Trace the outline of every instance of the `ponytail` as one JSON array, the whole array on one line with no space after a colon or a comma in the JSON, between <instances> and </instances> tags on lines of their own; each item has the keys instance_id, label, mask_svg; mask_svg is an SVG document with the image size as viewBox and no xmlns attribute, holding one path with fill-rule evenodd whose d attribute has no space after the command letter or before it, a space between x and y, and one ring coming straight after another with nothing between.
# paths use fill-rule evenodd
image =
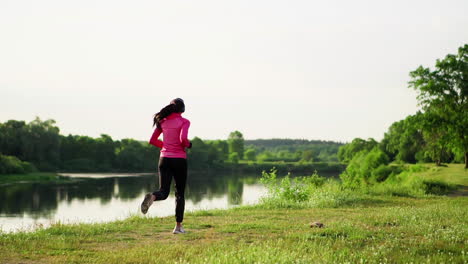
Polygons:
<instances>
[{"instance_id":1,"label":"ponytail","mask_svg":"<svg viewBox=\"0 0 468 264\"><path fill-rule=\"evenodd\" d=\"M170 104L161 109L160 112L159 112L154 115L153 122L153 126L157 125L157 128L161 128L161 121L168 116L173 113L181 113L185 111L185 106L184 102L181 98L177 98L173 100L172 100Z\"/></svg>"},{"instance_id":2,"label":"ponytail","mask_svg":"<svg viewBox=\"0 0 468 264\"><path fill-rule=\"evenodd\" d=\"M174 104L170 104L160 110L160 112L159 112L154 115L153 122L153 126L157 125L157 128L161 128L161 121L165 118L176 111L175 106Z\"/></svg>"}]
</instances>

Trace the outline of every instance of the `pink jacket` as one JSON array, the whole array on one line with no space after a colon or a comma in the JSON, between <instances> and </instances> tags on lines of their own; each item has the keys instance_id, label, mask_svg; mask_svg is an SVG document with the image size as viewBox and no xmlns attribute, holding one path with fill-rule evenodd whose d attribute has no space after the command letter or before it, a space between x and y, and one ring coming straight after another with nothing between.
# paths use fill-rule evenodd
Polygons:
<instances>
[{"instance_id":1,"label":"pink jacket","mask_svg":"<svg viewBox=\"0 0 468 264\"><path fill-rule=\"evenodd\" d=\"M186 153L185 148L190 147L190 142L188 139L188 130L190 125L190 121L182 117L180 113L172 113L161 122L161 128L156 128L149 142L151 144L157 147L162 148L161 152L160 157L177 158L186 158ZM164 141L158 139L162 132Z\"/></svg>"}]
</instances>

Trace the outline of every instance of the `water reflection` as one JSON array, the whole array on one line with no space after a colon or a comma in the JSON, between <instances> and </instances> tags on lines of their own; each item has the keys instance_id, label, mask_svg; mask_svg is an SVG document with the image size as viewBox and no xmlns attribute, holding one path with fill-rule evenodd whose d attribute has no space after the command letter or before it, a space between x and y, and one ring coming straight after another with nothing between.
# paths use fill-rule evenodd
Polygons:
<instances>
[{"instance_id":1,"label":"water reflection","mask_svg":"<svg viewBox=\"0 0 468 264\"><path fill-rule=\"evenodd\" d=\"M92 175L74 175L82 177L71 183L52 184L30 183L25 183L0 186L0 228L4 231L13 231L19 228L27 228L34 224L45 225L58 221L65 222L101 222L124 218L138 212L140 202L145 193L155 190L158 186L156 173L148 175ZM246 176L203 173L190 173L187 184L186 193L186 210L189 211L202 209L227 208L238 205L258 202L259 197L266 191L261 185L256 183L256 176ZM175 211L173 189L167 200L156 203L149 211L148 216L166 216L173 215Z\"/></svg>"}]
</instances>

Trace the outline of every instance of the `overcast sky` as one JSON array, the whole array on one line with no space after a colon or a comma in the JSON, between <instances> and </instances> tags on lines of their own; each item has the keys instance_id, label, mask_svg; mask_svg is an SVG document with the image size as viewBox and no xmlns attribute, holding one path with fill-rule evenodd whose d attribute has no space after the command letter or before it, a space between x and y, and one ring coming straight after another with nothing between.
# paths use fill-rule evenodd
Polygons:
<instances>
[{"instance_id":1,"label":"overcast sky","mask_svg":"<svg viewBox=\"0 0 468 264\"><path fill-rule=\"evenodd\" d=\"M104 133L116 139L129 138L148 140L152 132L152 116L177 96L186 101L186 117L192 122L189 138L197 136L203 139L225 139L231 131L240 130L247 139L266 138L295 138L349 141L356 137L381 139L390 125L417 111L416 92L408 88L409 72L421 65L432 67L437 59L457 52L457 48L468 42L468 1L464 0L404 0L385 1L367 0L341 1L207 0L136 1L96 0L65 1L61 0L0 0L0 123L10 119L31 121L36 117L56 120L62 134L75 134L96 137Z\"/></svg>"}]
</instances>

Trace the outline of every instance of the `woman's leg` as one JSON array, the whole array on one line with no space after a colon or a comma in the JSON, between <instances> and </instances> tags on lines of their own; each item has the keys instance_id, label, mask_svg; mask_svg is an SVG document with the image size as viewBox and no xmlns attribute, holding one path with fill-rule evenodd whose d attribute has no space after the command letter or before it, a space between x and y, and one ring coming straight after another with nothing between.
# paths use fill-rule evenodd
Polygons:
<instances>
[{"instance_id":1,"label":"woman's leg","mask_svg":"<svg viewBox=\"0 0 468 264\"><path fill-rule=\"evenodd\" d=\"M173 169L170 163L171 163L169 158L163 158L160 158L158 167L159 173L159 183L160 189L157 191L153 192L154 198L154 200L165 200L168 196L170 192L170 187L173 174Z\"/></svg>"},{"instance_id":2,"label":"woman's leg","mask_svg":"<svg viewBox=\"0 0 468 264\"><path fill-rule=\"evenodd\" d=\"M183 221L185 205L185 190L187 178L187 160L182 158L174 159L174 175L175 185L176 207L176 221L180 227L180 223Z\"/></svg>"}]
</instances>

